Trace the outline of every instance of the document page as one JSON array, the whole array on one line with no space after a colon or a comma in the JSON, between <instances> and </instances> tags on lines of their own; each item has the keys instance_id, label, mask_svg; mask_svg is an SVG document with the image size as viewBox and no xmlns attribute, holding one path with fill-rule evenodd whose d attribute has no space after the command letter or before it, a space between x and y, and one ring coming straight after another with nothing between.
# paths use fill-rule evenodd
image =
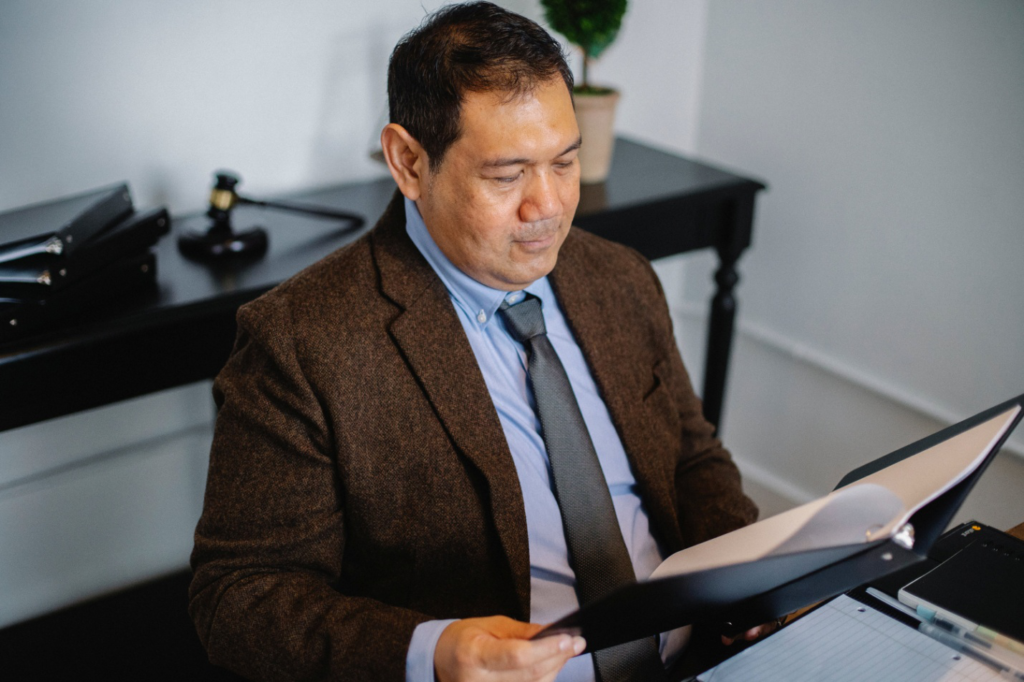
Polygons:
<instances>
[{"instance_id":1,"label":"document page","mask_svg":"<svg viewBox=\"0 0 1024 682\"><path fill-rule=\"evenodd\" d=\"M918 453L804 505L685 549L670 556L652 573L652 579L678 575L760 560L766 557L869 542L890 537L917 511L963 480L981 464L1013 422L1022 407L1015 406L1007 411Z\"/></svg>"},{"instance_id":2,"label":"document page","mask_svg":"<svg viewBox=\"0 0 1024 682\"><path fill-rule=\"evenodd\" d=\"M860 682L864 680L891 680L895 682L978 682L1003 679L998 672L849 597L842 595L770 637L697 677L700 682L726 682L757 679L762 682L818 682L825 679L840 682Z\"/></svg>"},{"instance_id":3,"label":"document page","mask_svg":"<svg viewBox=\"0 0 1024 682\"><path fill-rule=\"evenodd\" d=\"M1015 406L1007 411L958 435L943 441L920 453L890 466L836 491L864 484L877 484L892 491L900 497L906 510L905 514L895 519L888 525L869 533L869 539L888 536L899 526L906 522L912 514L938 497L963 480L979 466L1010 426L1021 410L1021 406Z\"/></svg>"}]
</instances>

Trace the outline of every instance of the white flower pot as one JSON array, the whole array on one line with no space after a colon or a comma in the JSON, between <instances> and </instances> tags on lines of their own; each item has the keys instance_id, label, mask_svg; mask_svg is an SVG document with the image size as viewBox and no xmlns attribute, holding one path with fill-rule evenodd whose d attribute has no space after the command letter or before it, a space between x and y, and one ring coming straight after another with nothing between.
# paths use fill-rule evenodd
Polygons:
<instances>
[{"instance_id":1,"label":"white flower pot","mask_svg":"<svg viewBox=\"0 0 1024 682\"><path fill-rule=\"evenodd\" d=\"M615 109L621 94L616 91L612 91L606 94L575 94L574 98L577 120L582 140L579 156L581 170L580 183L601 183L607 178L611 165L614 140L614 123Z\"/></svg>"}]
</instances>

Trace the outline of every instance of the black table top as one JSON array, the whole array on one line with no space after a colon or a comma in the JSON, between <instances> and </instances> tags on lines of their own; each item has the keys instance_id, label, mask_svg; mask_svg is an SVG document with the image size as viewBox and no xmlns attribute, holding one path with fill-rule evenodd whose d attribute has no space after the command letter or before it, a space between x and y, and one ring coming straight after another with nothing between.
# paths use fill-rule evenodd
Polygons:
<instances>
[{"instance_id":1,"label":"black table top","mask_svg":"<svg viewBox=\"0 0 1024 682\"><path fill-rule=\"evenodd\" d=\"M209 219L200 214L175 218L171 234L157 245L158 291L138 293L107 306L101 301L62 328L0 345L0 431L213 376L226 359L234 332L234 311L240 306L372 228L396 188L390 177L305 192L288 198L296 202L333 207L365 216L367 224L356 233L339 234L338 222L244 205L233 210L236 231L260 224L270 232L268 256L255 262L213 268L184 259L177 251L177 235L187 230L205 231ZM605 184L583 186L576 224L602 235L632 246L651 259L714 245L722 196L751 196L765 186L756 181L627 140L617 140L612 174Z\"/></svg>"}]
</instances>

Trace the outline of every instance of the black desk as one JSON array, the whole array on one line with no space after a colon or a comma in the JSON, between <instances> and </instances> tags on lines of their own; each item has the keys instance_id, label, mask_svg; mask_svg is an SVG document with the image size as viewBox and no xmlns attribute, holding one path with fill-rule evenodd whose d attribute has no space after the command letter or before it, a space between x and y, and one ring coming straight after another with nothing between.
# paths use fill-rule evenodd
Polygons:
<instances>
[{"instance_id":1,"label":"black desk","mask_svg":"<svg viewBox=\"0 0 1024 682\"><path fill-rule=\"evenodd\" d=\"M174 238L165 238L158 247L158 290L66 329L0 347L0 431L210 378L223 366L234 341L236 308L358 236L332 234L329 222L241 206L234 213L237 228L259 223L270 230L270 252L262 262L215 271L181 258ZM736 262L751 240L755 196L764 184L632 142L618 140L612 173L605 184L583 187L576 223L583 228L634 247L651 260L696 249L716 248L720 261L712 303L703 394L705 415L712 423L719 424L732 339L735 306ZM381 214L393 192L393 181L388 178L329 188L294 197L298 200L337 207L365 215L370 227ZM175 219L174 233L206 224L202 215Z\"/></svg>"}]
</instances>

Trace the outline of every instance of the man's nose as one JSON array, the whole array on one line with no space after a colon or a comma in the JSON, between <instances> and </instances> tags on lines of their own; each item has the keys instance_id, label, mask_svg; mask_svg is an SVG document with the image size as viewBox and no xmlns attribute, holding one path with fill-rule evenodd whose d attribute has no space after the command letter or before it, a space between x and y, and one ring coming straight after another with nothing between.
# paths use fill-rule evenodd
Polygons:
<instances>
[{"instance_id":1,"label":"man's nose","mask_svg":"<svg viewBox=\"0 0 1024 682\"><path fill-rule=\"evenodd\" d=\"M562 208L556 181L550 172L541 172L533 175L530 179L520 207L520 219L527 223L538 222L560 216Z\"/></svg>"}]
</instances>

